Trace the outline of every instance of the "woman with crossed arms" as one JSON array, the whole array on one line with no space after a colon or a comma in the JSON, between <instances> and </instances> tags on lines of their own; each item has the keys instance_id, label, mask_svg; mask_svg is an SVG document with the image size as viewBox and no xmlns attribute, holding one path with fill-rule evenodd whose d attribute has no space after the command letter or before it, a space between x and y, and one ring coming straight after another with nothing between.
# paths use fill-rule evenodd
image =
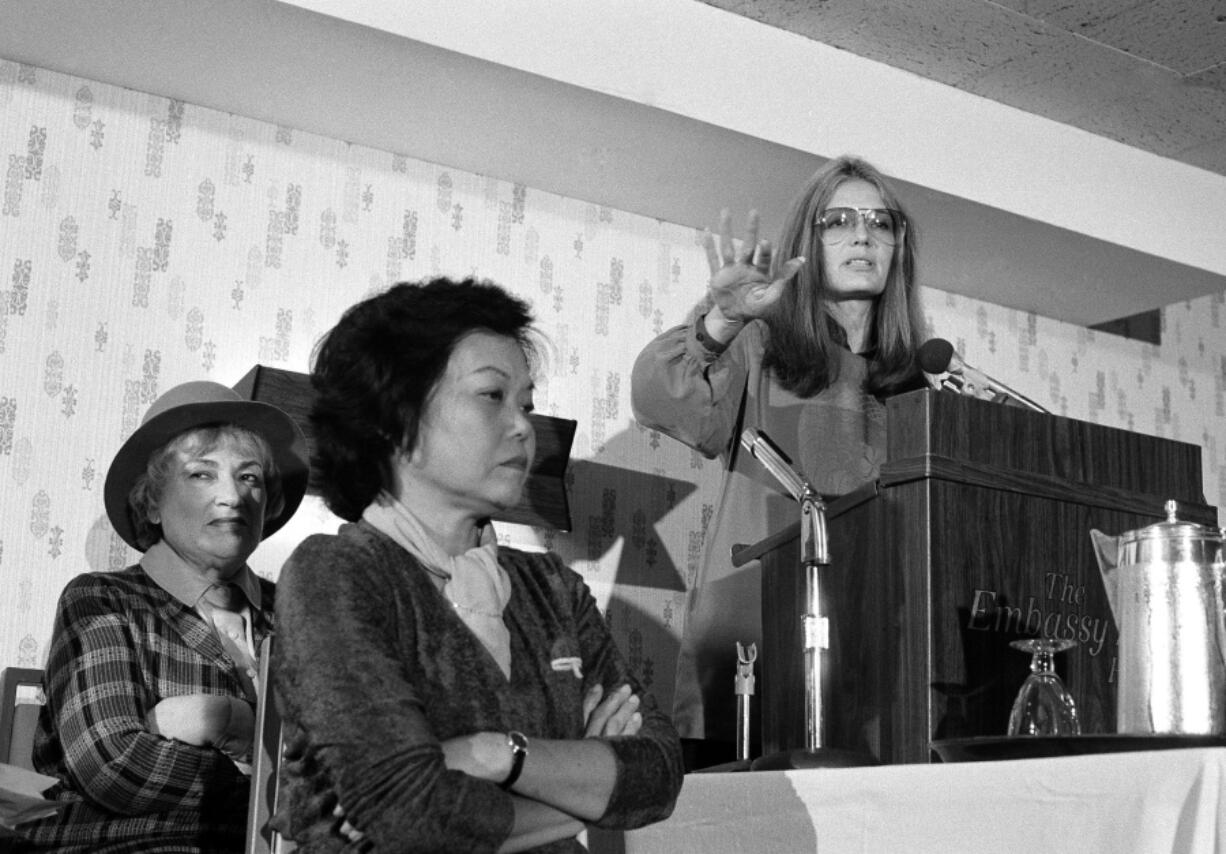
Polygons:
<instances>
[{"instance_id":1,"label":"woman with crossed arms","mask_svg":"<svg viewBox=\"0 0 1226 854\"><path fill-rule=\"evenodd\" d=\"M529 553L498 545L489 518L519 502L534 455L531 315L524 303L488 282L440 280L398 285L349 309L318 348L311 380L318 395L310 415L318 451L314 464L323 497L332 511L349 522L334 536L312 536L295 551L279 575L275 672L278 699L292 739L302 754L288 782L288 806L274 822L306 852L340 851L347 845L330 805L337 802L367 851L583 851L575 837L587 823L625 829L668 816L683 780L679 740L667 716L645 701L583 579L552 553Z\"/></svg>"}]
</instances>

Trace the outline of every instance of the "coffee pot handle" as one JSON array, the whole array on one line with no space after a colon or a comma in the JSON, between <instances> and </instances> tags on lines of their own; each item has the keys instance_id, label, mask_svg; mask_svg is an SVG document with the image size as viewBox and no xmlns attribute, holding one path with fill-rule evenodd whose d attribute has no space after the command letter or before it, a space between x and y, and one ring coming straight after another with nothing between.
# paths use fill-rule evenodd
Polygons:
<instances>
[{"instance_id":1,"label":"coffee pot handle","mask_svg":"<svg viewBox=\"0 0 1226 854\"><path fill-rule=\"evenodd\" d=\"M1096 529L1091 529L1090 534L1110 608L1118 626L1119 622L1119 612L1116 604L1118 585L1119 537L1108 535Z\"/></svg>"}]
</instances>

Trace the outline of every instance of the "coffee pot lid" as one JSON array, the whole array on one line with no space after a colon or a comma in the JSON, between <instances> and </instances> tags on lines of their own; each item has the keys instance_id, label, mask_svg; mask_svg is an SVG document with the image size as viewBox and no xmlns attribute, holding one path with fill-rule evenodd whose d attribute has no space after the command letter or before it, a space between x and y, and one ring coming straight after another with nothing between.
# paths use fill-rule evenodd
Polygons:
<instances>
[{"instance_id":1,"label":"coffee pot lid","mask_svg":"<svg viewBox=\"0 0 1226 854\"><path fill-rule=\"evenodd\" d=\"M1118 558L1121 566L1155 563L1182 563L1189 562L1205 566L1220 564L1223 559L1223 529L1177 520L1176 515L1178 507L1174 500L1169 500L1164 504L1168 520L1139 529L1126 532L1120 537Z\"/></svg>"},{"instance_id":2,"label":"coffee pot lid","mask_svg":"<svg viewBox=\"0 0 1226 854\"><path fill-rule=\"evenodd\" d=\"M1193 522L1180 522L1176 516L1179 511L1179 502L1171 498L1161 509L1166 512L1166 521L1154 523L1134 531L1125 531L1121 536L1122 540L1180 537L1213 537L1221 540L1222 528L1214 528Z\"/></svg>"}]
</instances>

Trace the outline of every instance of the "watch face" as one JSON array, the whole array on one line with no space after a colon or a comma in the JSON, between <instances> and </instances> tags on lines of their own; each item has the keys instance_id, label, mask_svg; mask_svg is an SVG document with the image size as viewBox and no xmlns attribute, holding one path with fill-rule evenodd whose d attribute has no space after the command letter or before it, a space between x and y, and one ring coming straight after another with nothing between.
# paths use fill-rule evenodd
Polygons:
<instances>
[{"instance_id":1,"label":"watch face","mask_svg":"<svg viewBox=\"0 0 1226 854\"><path fill-rule=\"evenodd\" d=\"M516 731L512 731L508 733L508 743L514 753L526 753L528 749L528 741L526 737L523 733Z\"/></svg>"}]
</instances>

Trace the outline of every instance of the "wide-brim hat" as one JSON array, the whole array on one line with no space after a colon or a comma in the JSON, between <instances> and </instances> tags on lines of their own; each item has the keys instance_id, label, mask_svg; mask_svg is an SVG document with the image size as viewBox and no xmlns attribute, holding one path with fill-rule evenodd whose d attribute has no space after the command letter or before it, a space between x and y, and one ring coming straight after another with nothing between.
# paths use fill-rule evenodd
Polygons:
<instances>
[{"instance_id":1,"label":"wide-brim hat","mask_svg":"<svg viewBox=\"0 0 1226 854\"><path fill-rule=\"evenodd\" d=\"M192 381L175 386L157 398L146 413L139 428L124 442L109 467L104 488L104 504L110 522L124 541L139 551L144 551L137 541L128 501L129 495L139 476L145 473L150 456L184 431L216 424L233 424L261 435L270 446L281 480L284 508L277 518L265 520L262 538L266 538L282 527L294 515L306 491L309 472L309 458L305 435L293 419L281 409L268 403L247 400L232 389L213 381Z\"/></svg>"}]
</instances>

